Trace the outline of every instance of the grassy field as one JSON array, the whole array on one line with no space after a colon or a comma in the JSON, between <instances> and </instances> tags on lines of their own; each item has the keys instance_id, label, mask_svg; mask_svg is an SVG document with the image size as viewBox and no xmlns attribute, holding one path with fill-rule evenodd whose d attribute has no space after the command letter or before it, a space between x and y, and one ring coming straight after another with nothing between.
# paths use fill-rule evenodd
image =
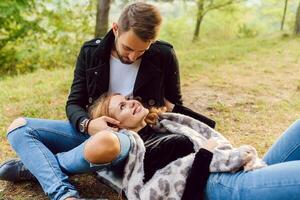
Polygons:
<instances>
[{"instance_id":1,"label":"grassy field","mask_svg":"<svg viewBox=\"0 0 300 200\"><path fill-rule=\"evenodd\" d=\"M182 85L185 104L193 109L211 117L217 121L217 130L221 132L236 145L250 144L257 148L258 152L262 156L282 132L294 121L300 117L300 38L275 36L265 39L244 39L228 41L193 43L175 47L181 66ZM0 161L16 156L5 139L6 128L13 119L19 116L56 119L66 119L64 107L73 75L73 68L51 71L40 70L31 74L7 78L0 83ZM33 183L13 184L0 181L0 200L9 199L47 199L42 192L38 185ZM117 195L96 181L92 175L72 177L72 181L86 197L105 197L111 199L117 199Z\"/></svg>"}]
</instances>

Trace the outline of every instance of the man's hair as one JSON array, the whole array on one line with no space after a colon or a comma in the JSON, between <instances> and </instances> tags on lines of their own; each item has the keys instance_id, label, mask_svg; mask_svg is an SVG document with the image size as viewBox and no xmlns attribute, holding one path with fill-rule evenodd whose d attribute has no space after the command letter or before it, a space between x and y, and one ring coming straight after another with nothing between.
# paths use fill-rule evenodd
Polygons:
<instances>
[{"instance_id":1,"label":"man's hair","mask_svg":"<svg viewBox=\"0 0 300 200\"><path fill-rule=\"evenodd\" d=\"M126 32L132 29L135 34L142 40L146 42L156 39L157 35L158 35L160 26L162 21L162 18L160 13L158 9L154 6L153 5L142 2L136 2L125 7L119 18L118 23L120 33Z\"/></svg>"}]
</instances>

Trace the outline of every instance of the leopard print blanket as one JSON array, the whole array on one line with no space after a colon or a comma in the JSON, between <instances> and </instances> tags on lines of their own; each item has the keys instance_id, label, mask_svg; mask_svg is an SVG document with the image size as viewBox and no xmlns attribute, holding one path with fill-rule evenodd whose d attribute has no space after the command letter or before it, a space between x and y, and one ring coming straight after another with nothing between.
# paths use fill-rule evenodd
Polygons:
<instances>
[{"instance_id":1,"label":"leopard print blanket","mask_svg":"<svg viewBox=\"0 0 300 200\"><path fill-rule=\"evenodd\" d=\"M163 168L157 171L151 179L145 184L143 182L144 173L143 162L145 150L144 144L139 135L131 131L125 130L120 130L127 132L130 136L132 143L132 147L126 164L124 170L123 180L122 181L123 189L128 199L133 200L155 200L159 199L174 200L180 200L183 194L188 173L192 165L194 159L195 153L186 156L173 161ZM214 138L218 140L220 144L213 150L213 158L210 167L210 172L235 172L242 168L246 171L264 167L266 164L259 158L255 149L251 146L245 145L238 148L234 148L225 137L215 130L203 123L190 117L175 113L164 113L161 117L160 122L154 127L157 131L164 132L167 130L173 133L186 135L193 142L196 153L208 138Z\"/></svg>"}]
</instances>

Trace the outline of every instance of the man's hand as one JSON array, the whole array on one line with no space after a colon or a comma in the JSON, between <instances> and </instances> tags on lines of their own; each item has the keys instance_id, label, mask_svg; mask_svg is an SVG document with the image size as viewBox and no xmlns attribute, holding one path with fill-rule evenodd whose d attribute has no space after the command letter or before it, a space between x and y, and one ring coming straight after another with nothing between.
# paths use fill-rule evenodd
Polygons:
<instances>
[{"instance_id":1,"label":"man's hand","mask_svg":"<svg viewBox=\"0 0 300 200\"><path fill-rule=\"evenodd\" d=\"M166 107L168 112L171 112L173 109L175 105L169 101L165 98L164 99L164 103Z\"/></svg>"},{"instance_id":2,"label":"man's hand","mask_svg":"<svg viewBox=\"0 0 300 200\"><path fill-rule=\"evenodd\" d=\"M87 130L90 135L93 135L99 132L104 130L111 129L115 131L118 131L119 128L118 127L120 123L120 122L112 118L106 116L102 116L98 118L96 118L90 121L88 128L88 130Z\"/></svg>"}]
</instances>

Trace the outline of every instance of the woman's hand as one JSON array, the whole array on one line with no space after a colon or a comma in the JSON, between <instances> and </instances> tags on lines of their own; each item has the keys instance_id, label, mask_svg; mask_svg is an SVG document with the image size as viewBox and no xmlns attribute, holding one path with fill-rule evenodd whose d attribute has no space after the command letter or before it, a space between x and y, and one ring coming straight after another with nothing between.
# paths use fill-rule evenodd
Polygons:
<instances>
[{"instance_id":1,"label":"woman's hand","mask_svg":"<svg viewBox=\"0 0 300 200\"><path fill-rule=\"evenodd\" d=\"M204 144L202 148L203 148L211 152L213 152L214 149L219 145L219 141L215 139L211 138L207 140Z\"/></svg>"},{"instance_id":2,"label":"woman's hand","mask_svg":"<svg viewBox=\"0 0 300 200\"><path fill-rule=\"evenodd\" d=\"M99 132L104 130L111 129L115 131L118 131L119 128L118 127L120 123L120 122L112 118L106 116L102 116L98 118L96 118L91 120L88 127L88 133L91 135L93 135Z\"/></svg>"}]
</instances>

